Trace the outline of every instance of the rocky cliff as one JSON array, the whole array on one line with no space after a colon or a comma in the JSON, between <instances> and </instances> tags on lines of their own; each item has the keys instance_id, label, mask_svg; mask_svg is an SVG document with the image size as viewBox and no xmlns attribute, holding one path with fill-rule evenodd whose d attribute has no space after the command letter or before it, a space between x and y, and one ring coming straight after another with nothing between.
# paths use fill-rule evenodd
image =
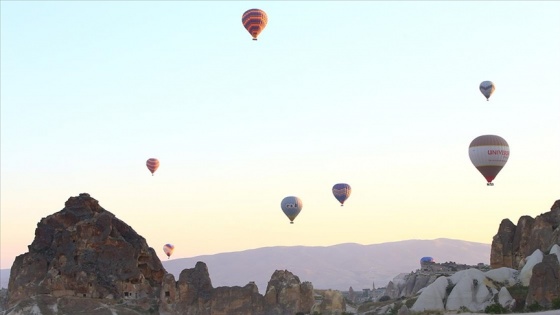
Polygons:
<instances>
[{"instance_id":1,"label":"rocky cliff","mask_svg":"<svg viewBox=\"0 0 560 315\"><path fill-rule=\"evenodd\" d=\"M2 290L0 297L0 314L73 314L77 313L98 314L227 315L283 315L310 312L315 303L313 285L309 282L300 282L299 278L286 270L276 270L269 281L265 295L260 295L254 282L241 287L213 287L206 264L199 261L194 268L183 270L177 280L164 269L154 250L148 246L146 240L125 223L100 206L97 200L85 193L69 198L62 210L40 220L35 231L35 237L27 253L17 256L12 266L7 294Z\"/></svg>"},{"instance_id":2,"label":"rocky cliff","mask_svg":"<svg viewBox=\"0 0 560 315\"><path fill-rule=\"evenodd\" d=\"M491 249L490 263L492 268L506 267L511 268L518 269L522 266L524 259L538 249L547 254L554 244L560 244L560 200L557 200L552 206L549 212L544 213L534 218L527 216L522 216L516 225L508 219L502 220L499 227L498 232L493 238Z\"/></svg>"}]
</instances>

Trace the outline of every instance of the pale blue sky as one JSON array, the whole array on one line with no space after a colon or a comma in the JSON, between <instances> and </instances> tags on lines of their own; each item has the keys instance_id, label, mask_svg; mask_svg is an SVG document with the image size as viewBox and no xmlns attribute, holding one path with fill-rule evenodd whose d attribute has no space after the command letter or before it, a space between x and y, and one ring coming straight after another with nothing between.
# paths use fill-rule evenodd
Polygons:
<instances>
[{"instance_id":1,"label":"pale blue sky","mask_svg":"<svg viewBox=\"0 0 560 315\"><path fill-rule=\"evenodd\" d=\"M9 268L16 255L26 252L38 220L61 209L68 198L87 191L107 209L132 226L163 257L162 245L169 242L176 245L175 258L277 245L328 245L349 242L367 244L415 238L428 239L443 237L490 243L503 217L516 222L521 215L537 215L548 210L560 193L560 2L484 1L356 1L275 1L170 2L142 1L1 1L1 268ZM468 145L476 136L494 133L509 141L511 158L490 188L468 159ZM269 24L255 43L240 23L243 11L256 7L268 12ZM304 207L292 226L279 208L281 199L291 194L302 198ZM337 182L348 182L354 191L342 209L329 190ZM494 81L497 90L488 103L477 88L484 79ZM161 167L152 178L144 163L151 156L160 159Z\"/></svg>"}]
</instances>

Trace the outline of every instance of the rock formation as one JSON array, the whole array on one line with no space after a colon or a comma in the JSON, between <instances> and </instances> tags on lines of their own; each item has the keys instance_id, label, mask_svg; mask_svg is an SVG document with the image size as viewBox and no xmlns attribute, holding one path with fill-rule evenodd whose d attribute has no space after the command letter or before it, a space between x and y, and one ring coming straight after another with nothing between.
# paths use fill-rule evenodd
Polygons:
<instances>
[{"instance_id":1,"label":"rock formation","mask_svg":"<svg viewBox=\"0 0 560 315\"><path fill-rule=\"evenodd\" d=\"M220 315L233 314L243 314L250 315L265 314L264 307L264 297L258 293L258 289L254 283L250 283L243 287L223 287L213 288L207 267L203 262L198 262L194 268L182 270L177 282L172 274L167 274L164 279L160 297L161 299L160 314Z\"/></svg>"},{"instance_id":2,"label":"rock formation","mask_svg":"<svg viewBox=\"0 0 560 315\"><path fill-rule=\"evenodd\" d=\"M166 274L161 292L161 299L160 314L220 315L232 314L249 315L286 315L300 312L309 313L314 303L313 290L311 283L307 282L301 283L298 277L285 270L278 270L274 272L268 285L266 294L263 296L258 293L258 288L254 283L250 283L243 287L221 287L213 288L211 282L206 264L199 261L193 269L184 269L176 283L173 274Z\"/></svg>"},{"instance_id":3,"label":"rock formation","mask_svg":"<svg viewBox=\"0 0 560 315\"><path fill-rule=\"evenodd\" d=\"M546 308L550 308L552 305L552 301L560 298L560 264L559 262L560 258L555 254L550 254L544 256L541 262L534 265L529 285L529 290L526 301L526 305L530 305L536 302L540 305Z\"/></svg>"},{"instance_id":4,"label":"rock formation","mask_svg":"<svg viewBox=\"0 0 560 315\"><path fill-rule=\"evenodd\" d=\"M340 291L332 290L321 290L316 292L321 295L321 299L320 303L316 303L312 308L310 314L335 315L339 315L346 311L346 304L344 299Z\"/></svg>"},{"instance_id":5,"label":"rock formation","mask_svg":"<svg viewBox=\"0 0 560 315\"><path fill-rule=\"evenodd\" d=\"M560 299L560 199L553 204L550 212L539 215L534 219L528 216L524 216L519 219L517 226L508 219L502 220L497 233L494 237L491 248L491 263L492 269L484 273L474 269L458 272L447 278L441 277L424 289L411 309L415 311L434 310L459 310L463 308L478 312L488 306L497 302L502 306L508 309L516 308L516 301L507 289L513 286L528 287L528 294L523 302L526 307L536 303L545 308L550 308L555 300Z\"/></svg>"},{"instance_id":6,"label":"rock formation","mask_svg":"<svg viewBox=\"0 0 560 315\"><path fill-rule=\"evenodd\" d=\"M12 265L8 290L8 307L22 299L41 294L49 294L56 297L71 296L101 299L131 299L148 310L158 304L155 297L163 279L165 271L154 250L148 246L145 239L139 235L129 226L99 205L98 201L85 194L69 198L62 210L41 220L35 231L35 238L28 248L29 252L18 256Z\"/></svg>"},{"instance_id":7,"label":"rock formation","mask_svg":"<svg viewBox=\"0 0 560 315\"><path fill-rule=\"evenodd\" d=\"M85 313L98 314L225 315L292 315L298 313L309 313L314 304L314 291L311 282L301 282L298 277L286 270L278 270L273 273L264 296L259 294L257 286L252 282L242 287L213 287L206 264L198 262L194 268L182 270L177 282L173 275L166 272L154 250L148 246L146 240L113 214L100 206L97 200L84 193L76 197L69 198L62 210L40 220L35 231L35 237L27 253L18 256L12 265L7 295L3 289L0 295L0 313L6 315L40 313L44 315Z\"/></svg>"},{"instance_id":8,"label":"rock formation","mask_svg":"<svg viewBox=\"0 0 560 315\"><path fill-rule=\"evenodd\" d=\"M299 278L286 270L276 270L273 274L267 286L266 292L264 296L267 315L279 315L300 313L309 313L314 303L314 296L313 287L310 282L300 282Z\"/></svg>"},{"instance_id":9,"label":"rock formation","mask_svg":"<svg viewBox=\"0 0 560 315\"><path fill-rule=\"evenodd\" d=\"M560 244L560 200L557 200L552 206L549 212L540 215L533 219L528 216L521 216L516 227L509 219L504 219L501 223L497 233L494 237L492 242L490 259L492 268L508 267L509 268L519 269L525 258L538 249L545 253L549 252L554 244Z\"/></svg>"}]
</instances>

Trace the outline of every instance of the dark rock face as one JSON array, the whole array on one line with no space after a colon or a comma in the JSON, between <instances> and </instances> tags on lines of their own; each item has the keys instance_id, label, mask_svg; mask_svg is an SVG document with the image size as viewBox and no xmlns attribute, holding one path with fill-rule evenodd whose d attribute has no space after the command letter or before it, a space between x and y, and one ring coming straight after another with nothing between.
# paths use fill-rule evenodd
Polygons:
<instances>
[{"instance_id":1,"label":"dark rock face","mask_svg":"<svg viewBox=\"0 0 560 315\"><path fill-rule=\"evenodd\" d=\"M525 263L525 259L538 249L545 254L543 261L535 265L532 270L532 274L529 285L529 291L524 305L530 305L536 302L545 307L550 307L553 300L560 297L560 266L555 254L546 255L556 243L560 246L560 200L556 200L550 211L542 214L533 219L528 216L521 216L516 227L508 219L504 219L500 225L498 232L494 237L491 248L491 268L507 267L520 270Z\"/></svg>"},{"instance_id":2,"label":"dark rock face","mask_svg":"<svg viewBox=\"0 0 560 315\"><path fill-rule=\"evenodd\" d=\"M13 305L24 298L40 294L49 294L56 297L66 296L83 297L98 299L120 299L131 300L150 309L158 301L153 299L160 288L165 271L154 250L148 246L144 238L139 235L129 226L101 207L98 202L87 194L69 198L62 210L41 220L35 231L35 238L28 248L30 252L17 256L11 270L8 291L8 306Z\"/></svg>"},{"instance_id":3,"label":"dark rock face","mask_svg":"<svg viewBox=\"0 0 560 315\"><path fill-rule=\"evenodd\" d=\"M538 249L547 253L554 244L559 244L560 238L560 200L557 200L552 206L550 211L540 215L534 219L528 216L524 216L520 218L516 227L509 219L504 219L501 223L497 234L494 236L491 248L491 255L490 259L492 268L508 267L518 269L522 260Z\"/></svg>"},{"instance_id":4,"label":"dark rock face","mask_svg":"<svg viewBox=\"0 0 560 315\"><path fill-rule=\"evenodd\" d=\"M493 238L491 249L491 253L490 262L492 268L509 267L513 266L513 255L512 251L513 247L513 238L514 240L516 226L508 219L504 219L500 224L497 234Z\"/></svg>"},{"instance_id":5,"label":"dark rock face","mask_svg":"<svg viewBox=\"0 0 560 315\"><path fill-rule=\"evenodd\" d=\"M250 283L243 287L223 287L213 288L210 279L207 267L203 262L198 262L194 268L190 269L186 269L182 271L176 283L172 274L166 274L161 294L160 314L174 314L207 315L245 314L249 315L256 314L264 314L264 301L262 295L258 294L258 289L254 283Z\"/></svg>"},{"instance_id":6,"label":"dark rock face","mask_svg":"<svg viewBox=\"0 0 560 315\"><path fill-rule=\"evenodd\" d=\"M542 262L537 264L533 268L532 275L529 286L529 290L526 301L526 305L530 305L536 302L542 306L550 308L554 299L560 298L560 265L558 259L555 254L545 255Z\"/></svg>"},{"instance_id":7,"label":"dark rock face","mask_svg":"<svg viewBox=\"0 0 560 315\"><path fill-rule=\"evenodd\" d=\"M210 279L207 267L203 262L198 262L194 268L182 270L179 279L176 283L172 274L167 274L164 279L161 294L160 314L218 315L275 315L294 314L298 312L309 313L314 302L312 285L306 282L300 283L299 279L288 271L275 271L268 285L267 295L263 296L258 293L258 288L254 283L250 283L243 287L223 287L213 288Z\"/></svg>"}]
</instances>

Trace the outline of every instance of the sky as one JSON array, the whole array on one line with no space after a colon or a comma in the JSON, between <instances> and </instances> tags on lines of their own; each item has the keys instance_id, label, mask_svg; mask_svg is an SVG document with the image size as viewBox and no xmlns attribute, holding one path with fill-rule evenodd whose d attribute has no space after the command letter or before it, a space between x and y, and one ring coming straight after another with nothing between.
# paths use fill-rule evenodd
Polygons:
<instances>
[{"instance_id":1,"label":"sky","mask_svg":"<svg viewBox=\"0 0 560 315\"><path fill-rule=\"evenodd\" d=\"M69 197L88 192L100 205L134 228L164 260L163 244L174 243L173 259L272 246L325 246L343 243L373 244L411 239L449 238L490 244L502 219L516 221L523 215L537 216L548 211L560 193L560 2L550 1L148 1L1 1L0 152L0 268L10 268L16 256L25 253L40 219L61 210ZM512 153L491 188L470 161L467 150L472 139L485 134L499 135L507 141ZM244 10L259 8L268 14L268 24L255 42L240 22ZM292 225L279 206L285 196L298 196L304 207ZM349 183L353 192L342 208L330 191L335 183ZM488 102L479 90L479 84L487 79L497 87ZM158 158L161 164L153 177L145 166L147 158Z\"/></svg>"}]
</instances>

